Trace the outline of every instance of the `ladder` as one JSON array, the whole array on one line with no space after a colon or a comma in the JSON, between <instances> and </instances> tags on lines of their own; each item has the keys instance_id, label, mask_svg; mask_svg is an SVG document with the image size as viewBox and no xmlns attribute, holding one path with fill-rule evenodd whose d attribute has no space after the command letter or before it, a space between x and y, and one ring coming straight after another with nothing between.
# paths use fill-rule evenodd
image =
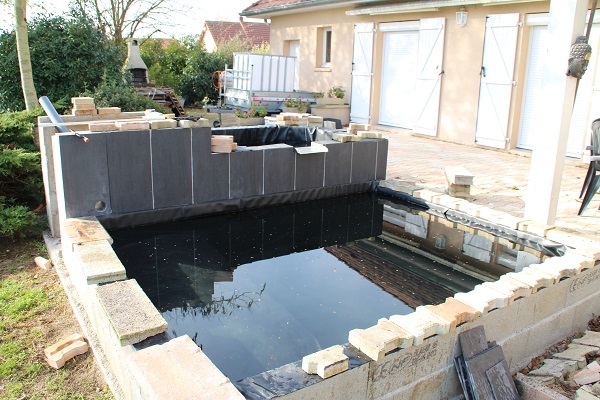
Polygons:
<instances>
[{"instance_id":1,"label":"ladder","mask_svg":"<svg viewBox=\"0 0 600 400\"><path fill-rule=\"evenodd\" d=\"M170 101L172 105L172 109L175 114L176 117L182 117L187 115L183 107L176 96L172 90L165 90L165 100Z\"/></svg>"}]
</instances>

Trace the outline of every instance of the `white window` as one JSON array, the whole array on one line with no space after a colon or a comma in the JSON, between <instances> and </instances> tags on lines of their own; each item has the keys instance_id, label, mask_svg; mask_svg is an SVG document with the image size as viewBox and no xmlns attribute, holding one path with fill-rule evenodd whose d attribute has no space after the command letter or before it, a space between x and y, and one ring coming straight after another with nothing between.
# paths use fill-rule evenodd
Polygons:
<instances>
[{"instance_id":1,"label":"white window","mask_svg":"<svg viewBox=\"0 0 600 400\"><path fill-rule=\"evenodd\" d=\"M327 28L323 30L323 42L322 46L323 50L322 61L322 67L330 67L331 57L332 32L331 28Z\"/></svg>"}]
</instances>

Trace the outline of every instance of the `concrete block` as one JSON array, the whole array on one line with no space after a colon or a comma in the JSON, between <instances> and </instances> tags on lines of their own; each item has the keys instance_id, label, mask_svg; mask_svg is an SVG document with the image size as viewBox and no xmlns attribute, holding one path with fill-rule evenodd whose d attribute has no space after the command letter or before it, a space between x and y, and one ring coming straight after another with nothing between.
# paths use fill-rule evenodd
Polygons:
<instances>
[{"instance_id":1,"label":"concrete block","mask_svg":"<svg viewBox=\"0 0 600 400\"><path fill-rule=\"evenodd\" d=\"M473 290L467 293L458 293L453 297L457 300L467 305L484 314L494 309L506 307L509 301L507 296L497 291L481 285L477 285Z\"/></svg>"},{"instance_id":2,"label":"concrete block","mask_svg":"<svg viewBox=\"0 0 600 400\"><path fill-rule=\"evenodd\" d=\"M579 369L583 368L587 365L586 356L589 355L595 355L600 354L600 349L594 346L589 346L573 343L571 343L565 351L558 353L553 354L553 358L557 359L570 360L577 361Z\"/></svg>"},{"instance_id":3,"label":"concrete block","mask_svg":"<svg viewBox=\"0 0 600 400\"><path fill-rule=\"evenodd\" d=\"M600 347L600 332L596 332L587 330L589 331L585 331L585 333L583 337L579 338L573 340L573 343L590 346Z\"/></svg>"},{"instance_id":4,"label":"concrete block","mask_svg":"<svg viewBox=\"0 0 600 400\"><path fill-rule=\"evenodd\" d=\"M97 284L108 283L127 279L125 268L114 252L110 244L105 240L101 240L85 243L81 243L75 246L73 251L76 259L83 272L87 284Z\"/></svg>"},{"instance_id":5,"label":"concrete block","mask_svg":"<svg viewBox=\"0 0 600 400\"><path fill-rule=\"evenodd\" d=\"M98 301L104 310L115 333L122 346L138 343L149 337L159 334L167 330L168 326L166 322L151 302L135 280L126 280L98 286L97 291Z\"/></svg>"},{"instance_id":6,"label":"concrete block","mask_svg":"<svg viewBox=\"0 0 600 400\"><path fill-rule=\"evenodd\" d=\"M444 168L446 177L448 183L452 184L465 185L473 185L474 175L465 168L460 166L448 166Z\"/></svg>"},{"instance_id":7,"label":"concrete block","mask_svg":"<svg viewBox=\"0 0 600 400\"><path fill-rule=\"evenodd\" d=\"M434 306L431 305L421 306L416 309L423 307L426 308L440 318L448 322L450 326L449 330L453 331L458 325L475 320L482 314L473 308L453 298L447 298L445 302L442 304Z\"/></svg>"},{"instance_id":8,"label":"concrete block","mask_svg":"<svg viewBox=\"0 0 600 400\"><path fill-rule=\"evenodd\" d=\"M543 365L536 369L530 371L528 375L535 376L550 376L559 379L563 379L573 372L577 371L577 362L572 360L567 360L555 359L551 358L549 359L545 359Z\"/></svg>"},{"instance_id":9,"label":"concrete block","mask_svg":"<svg viewBox=\"0 0 600 400\"><path fill-rule=\"evenodd\" d=\"M232 145L234 141L234 137L230 135L215 135L211 136L211 146L219 146Z\"/></svg>"},{"instance_id":10,"label":"concrete block","mask_svg":"<svg viewBox=\"0 0 600 400\"><path fill-rule=\"evenodd\" d=\"M64 366L65 362L80 354L84 354L88 350L88 346L81 334L73 334L66 338L45 349L44 352L48 364L53 368L58 369Z\"/></svg>"},{"instance_id":11,"label":"concrete block","mask_svg":"<svg viewBox=\"0 0 600 400\"><path fill-rule=\"evenodd\" d=\"M386 319L379 319L378 325L365 329L355 329L350 331L349 336L349 343L365 354L374 361L381 361L388 352L401 348L406 348L412 346L414 336Z\"/></svg>"},{"instance_id":12,"label":"concrete block","mask_svg":"<svg viewBox=\"0 0 600 400\"><path fill-rule=\"evenodd\" d=\"M343 347L339 345L336 345L304 357L302 358L302 369L309 374L318 374L322 379L326 379L330 377L345 371L348 369L349 358L344 353Z\"/></svg>"},{"instance_id":13,"label":"concrete block","mask_svg":"<svg viewBox=\"0 0 600 400\"><path fill-rule=\"evenodd\" d=\"M594 383L600 381L600 372L596 371L587 368L582 370L575 374L573 378L575 382L579 385L585 385Z\"/></svg>"},{"instance_id":14,"label":"concrete block","mask_svg":"<svg viewBox=\"0 0 600 400\"><path fill-rule=\"evenodd\" d=\"M324 128L333 130L336 129L336 123L333 121L324 121L323 124Z\"/></svg>"},{"instance_id":15,"label":"concrete block","mask_svg":"<svg viewBox=\"0 0 600 400\"><path fill-rule=\"evenodd\" d=\"M101 240L105 240L112 245L113 241L108 233L95 217L84 217L80 218L72 218L62 221L61 238L65 247L70 251L74 251L74 245Z\"/></svg>"},{"instance_id":16,"label":"concrete block","mask_svg":"<svg viewBox=\"0 0 600 400\"><path fill-rule=\"evenodd\" d=\"M416 190L413 192L413 196L417 198L419 198L429 202L433 202L433 198L442 194L425 189L422 189L420 190Z\"/></svg>"},{"instance_id":17,"label":"concrete block","mask_svg":"<svg viewBox=\"0 0 600 400\"><path fill-rule=\"evenodd\" d=\"M133 130L149 130L150 128L150 123L147 121L141 121L137 120L139 121L119 121L115 122L115 124L118 130L122 131Z\"/></svg>"},{"instance_id":18,"label":"concrete block","mask_svg":"<svg viewBox=\"0 0 600 400\"><path fill-rule=\"evenodd\" d=\"M119 107L101 107L97 108L97 113L100 115L121 114L121 108Z\"/></svg>"},{"instance_id":19,"label":"concrete block","mask_svg":"<svg viewBox=\"0 0 600 400\"><path fill-rule=\"evenodd\" d=\"M89 126L89 131L93 132L97 132L116 131L117 129L116 124L113 122L99 122L95 123L90 123Z\"/></svg>"},{"instance_id":20,"label":"concrete block","mask_svg":"<svg viewBox=\"0 0 600 400\"><path fill-rule=\"evenodd\" d=\"M517 229L520 231L529 233L537 235L542 237L546 237L548 232L556 228L555 226L551 225L542 224L534 221L528 220L524 220L518 223Z\"/></svg>"},{"instance_id":21,"label":"concrete block","mask_svg":"<svg viewBox=\"0 0 600 400\"><path fill-rule=\"evenodd\" d=\"M87 103L79 104L81 103L74 104L73 110L76 111L89 111L93 110L95 115L96 113L97 115L97 110L94 103L93 102L91 103Z\"/></svg>"},{"instance_id":22,"label":"concrete block","mask_svg":"<svg viewBox=\"0 0 600 400\"><path fill-rule=\"evenodd\" d=\"M482 207L482 206L477 205L463 199L459 199L459 201L455 203L455 210L463 212L472 216L476 215L478 209Z\"/></svg>"},{"instance_id":23,"label":"concrete block","mask_svg":"<svg viewBox=\"0 0 600 400\"><path fill-rule=\"evenodd\" d=\"M548 287L552 285L556 282L554 277L550 274L542 270L525 267L523 270L517 273L512 272L504 275L499 279L501 280L509 278L522 282L530 286L532 290L532 293L536 293L538 291L542 288Z\"/></svg>"},{"instance_id":24,"label":"concrete block","mask_svg":"<svg viewBox=\"0 0 600 400\"><path fill-rule=\"evenodd\" d=\"M211 127L211 124L209 120L204 118L201 118L196 121L188 120L181 120L177 121L178 128L179 127L183 128L204 127Z\"/></svg>"},{"instance_id":25,"label":"concrete block","mask_svg":"<svg viewBox=\"0 0 600 400\"><path fill-rule=\"evenodd\" d=\"M464 185L450 184L446 186L446 190L448 194L448 195L459 198L466 199L471 196L470 191L471 186L469 185Z\"/></svg>"},{"instance_id":26,"label":"concrete block","mask_svg":"<svg viewBox=\"0 0 600 400\"><path fill-rule=\"evenodd\" d=\"M551 240L564 244L573 248L596 248L600 250L600 239L595 236L586 235L578 233L568 232L557 228L549 231L546 237Z\"/></svg>"},{"instance_id":27,"label":"concrete block","mask_svg":"<svg viewBox=\"0 0 600 400\"><path fill-rule=\"evenodd\" d=\"M573 253L569 253L562 257L554 257L547 259L544 263L531 265L532 268L548 272L554 276L557 282L566 277L571 277L576 275L586 268L591 268L592 260L578 255L573 255Z\"/></svg>"},{"instance_id":28,"label":"concrete block","mask_svg":"<svg viewBox=\"0 0 600 400\"><path fill-rule=\"evenodd\" d=\"M318 123L322 125L324 121L323 122L323 117L319 116L317 116L309 115L307 118L308 123Z\"/></svg>"},{"instance_id":29,"label":"concrete block","mask_svg":"<svg viewBox=\"0 0 600 400\"><path fill-rule=\"evenodd\" d=\"M381 132L369 131L357 131L356 135L363 138L378 139L383 138L383 134Z\"/></svg>"},{"instance_id":30,"label":"concrete block","mask_svg":"<svg viewBox=\"0 0 600 400\"><path fill-rule=\"evenodd\" d=\"M392 315L389 320L414 336L413 345L417 346L423 343L424 339L434 335L443 335L449 332L451 323L447 320L441 318L426 308L419 308L419 306L415 312L405 315Z\"/></svg>"},{"instance_id":31,"label":"concrete block","mask_svg":"<svg viewBox=\"0 0 600 400\"><path fill-rule=\"evenodd\" d=\"M369 131L371 128L370 124L366 124L354 123L350 122L348 126L348 131L358 132L359 131Z\"/></svg>"},{"instance_id":32,"label":"concrete block","mask_svg":"<svg viewBox=\"0 0 600 400\"><path fill-rule=\"evenodd\" d=\"M279 113L281 114L277 114L276 117L277 121L284 121L282 122L289 121L297 121L300 119L300 115L299 115L295 113Z\"/></svg>"},{"instance_id":33,"label":"concrete block","mask_svg":"<svg viewBox=\"0 0 600 400\"><path fill-rule=\"evenodd\" d=\"M150 121L150 128L153 129L160 129L177 128L178 125L176 120L170 119L167 119L163 120L154 120Z\"/></svg>"},{"instance_id":34,"label":"concrete block","mask_svg":"<svg viewBox=\"0 0 600 400\"><path fill-rule=\"evenodd\" d=\"M497 218L497 216L504 213L494 210L484 206L483 206L478 209L477 208L476 215L474 216L484 219L488 221L490 221L493 219Z\"/></svg>"},{"instance_id":35,"label":"concrete block","mask_svg":"<svg viewBox=\"0 0 600 400\"><path fill-rule=\"evenodd\" d=\"M509 277L504 277L506 278L493 282L486 282L482 284L483 286L497 291L508 298L508 304L510 304L519 298L524 297L530 296L532 292L532 287L529 285L521 281L513 279Z\"/></svg>"},{"instance_id":36,"label":"concrete block","mask_svg":"<svg viewBox=\"0 0 600 400\"><path fill-rule=\"evenodd\" d=\"M45 271L47 271L52 266L52 262L50 260L46 259L43 257L37 256L39 257L35 257L34 261L37 267L42 269Z\"/></svg>"},{"instance_id":37,"label":"concrete block","mask_svg":"<svg viewBox=\"0 0 600 400\"><path fill-rule=\"evenodd\" d=\"M537 380L517 372L515 383L522 400L569 400L569 398L559 394L556 392L546 387Z\"/></svg>"},{"instance_id":38,"label":"concrete block","mask_svg":"<svg viewBox=\"0 0 600 400\"><path fill-rule=\"evenodd\" d=\"M362 138L358 136L354 135L347 134L341 133L334 133L332 136L332 140L333 140L344 143L345 142L351 142L360 141Z\"/></svg>"},{"instance_id":39,"label":"concrete block","mask_svg":"<svg viewBox=\"0 0 600 400\"><path fill-rule=\"evenodd\" d=\"M236 389L230 381L210 360L187 335L185 335L171 340L165 344L152 346L131 354L130 357L134 379L139 385L140 398L153 399L169 399L178 400L189 399L208 400L212 399L235 400L243 400L244 396Z\"/></svg>"},{"instance_id":40,"label":"concrete block","mask_svg":"<svg viewBox=\"0 0 600 400\"><path fill-rule=\"evenodd\" d=\"M422 190L423 188L422 186L418 186L407 182L392 180L385 180L379 182L379 186L391 189L395 191L405 193L413 196L413 193L417 190Z\"/></svg>"}]
</instances>

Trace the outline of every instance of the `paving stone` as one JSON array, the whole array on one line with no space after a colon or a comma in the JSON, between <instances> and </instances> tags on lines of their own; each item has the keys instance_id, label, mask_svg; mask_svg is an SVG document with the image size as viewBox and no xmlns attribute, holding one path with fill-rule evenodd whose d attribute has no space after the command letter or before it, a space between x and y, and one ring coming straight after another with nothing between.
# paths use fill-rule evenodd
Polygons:
<instances>
[{"instance_id":1,"label":"paving stone","mask_svg":"<svg viewBox=\"0 0 600 400\"><path fill-rule=\"evenodd\" d=\"M564 379L567 375L577 371L577 361L569 360L563 360L550 358L544 360L544 364L539 368L530 371L528 375L533 376L549 376L554 377L560 379Z\"/></svg>"},{"instance_id":2,"label":"paving stone","mask_svg":"<svg viewBox=\"0 0 600 400\"><path fill-rule=\"evenodd\" d=\"M37 267L42 269L46 271L52 266L52 262L49 260L43 257L37 256L39 257L35 257L34 261Z\"/></svg>"},{"instance_id":3,"label":"paving stone","mask_svg":"<svg viewBox=\"0 0 600 400\"><path fill-rule=\"evenodd\" d=\"M349 358L344 353L343 347L339 345L336 345L304 357L302 358L302 369L309 374L318 374L322 379L326 379L330 377L338 374L347 370L349 363Z\"/></svg>"},{"instance_id":4,"label":"paving stone","mask_svg":"<svg viewBox=\"0 0 600 400\"><path fill-rule=\"evenodd\" d=\"M497 291L478 284L473 290L467 293L457 293L454 297L455 299L468 305L478 311L484 314L494 309L506 307L508 304L508 296L504 295Z\"/></svg>"},{"instance_id":5,"label":"paving stone","mask_svg":"<svg viewBox=\"0 0 600 400\"><path fill-rule=\"evenodd\" d=\"M98 109L97 107L97 112L99 115L116 114L120 114L121 112L121 108L119 107L99 107Z\"/></svg>"},{"instance_id":6,"label":"paving stone","mask_svg":"<svg viewBox=\"0 0 600 400\"><path fill-rule=\"evenodd\" d=\"M513 279L509 277L504 277L506 278L493 282L486 282L481 285L490 288L499 292L504 295L508 297L508 303L510 304L520 297L527 297L531 295L532 291L532 287L529 285L518 280Z\"/></svg>"},{"instance_id":7,"label":"paving stone","mask_svg":"<svg viewBox=\"0 0 600 400\"><path fill-rule=\"evenodd\" d=\"M201 118L196 121L190 120L181 120L177 121L178 127L184 128L203 127L211 127L211 124L209 120L204 118Z\"/></svg>"},{"instance_id":8,"label":"paving stone","mask_svg":"<svg viewBox=\"0 0 600 400\"><path fill-rule=\"evenodd\" d=\"M345 142L351 142L360 141L362 138L358 136L349 134L339 133L334 133L332 136L332 140L333 140L344 143Z\"/></svg>"},{"instance_id":9,"label":"paving stone","mask_svg":"<svg viewBox=\"0 0 600 400\"><path fill-rule=\"evenodd\" d=\"M445 175L448 183L452 184L467 185L473 185L474 175L465 168L461 166L447 166L443 169L445 169Z\"/></svg>"},{"instance_id":10,"label":"paving stone","mask_svg":"<svg viewBox=\"0 0 600 400\"><path fill-rule=\"evenodd\" d=\"M122 131L135 130L149 130L150 128L150 123L147 121L116 121L115 124L118 130Z\"/></svg>"},{"instance_id":11,"label":"paving stone","mask_svg":"<svg viewBox=\"0 0 600 400\"><path fill-rule=\"evenodd\" d=\"M127 279L125 268L114 252L110 244L105 240L81 243L74 247L74 253L79 265L83 272L87 284L99 284L112 282Z\"/></svg>"},{"instance_id":12,"label":"paving stone","mask_svg":"<svg viewBox=\"0 0 600 400\"><path fill-rule=\"evenodd\" d=\"M542 237L546 237L549 231L556 228L554 225L548 225L529 220L524 220L519 223L517 229L520 231L534 234Z\"/></svg>"},{"instance_id":13,"label":"paving stone","mask_svg":"<svg viewBox=\"0 0 600 400\"><path fill-rule=\"evenodd\" d=\"M554 285L556 281L552 275L542 270L538 269L534 269L530 267L525 267L524 269L517 273L512 272L504 275L499 279L501 280L509 278L520 281L530 286L532 290L532 294L538 291L542 288L548 287Z\"/></svg>"},{"instance_id":14,"label":"paving stone","mask_svg":"<svg viewBox=\"0 0 600 400\"><path fill-rule=\"evenodd\" d=\"M183 400L191 399L204 400L220 399L227 400L241 400L245 398L233 385L230 381L210 360L186 334L161 345L155 345L136 352L130 355L132 363L132 372L141 389L141 398Z\"/></svg>"},{"instance_id":15,"label":"paving stone","mask_svg":"<svg viewBox=\"0 0 600 400\"><path fill-rule=\"evenodd\" d=\"M414 335L413 346L418 346L427 338L434 335L442 335L449 332L451 323L446 320L441 318L426 308L422 308L414 312L406 315L392 315L389 320L411 334Z\"/></svg>"},{"instance_id":16,"label":"paving stone","mask_svg":"<svg viewBox=\"0 0 600 400\"><path fill-rule=\"evenodd\" d=\"M82 217L80 218L72 218L64 220L62 224L61 240L65 243L72 252L75 244L84 243L100 240L106 240L112 245L113 240L108 233L95 217Z\"/></svg>"},{"instance_id":17,"label":"paving stone","mask_svg":"<svg viewBox=\"0 0 600 400\"><path fill-rule=\"evenodd\" d=\"M585 331L585 333L583 337L579 338L573 340L573 343L590 346L600 347L600 332L589 331Z\"/></svg>"},{"instance_id":18,"label":"paving stone","mask_svg":"<svg viewBox=\"0 0 600 400\"><path fill-rule=\"evenodd\" d=\"M430 305L417 307L417 311L421 307L423 307L434 313L440 318L446 321L450 324L449 330L453 331L458 325L475 320L481 315L481 313L468 305L450 297L442 304L434 306Z\"/></svg>"},{"instance_id":19,"label":"paving stone","mask_svg":"<svg viewBox=\"0 0 600 400\"><path fill-rule=\"evenodd\" d=\"M433 202L433 198L436 196L442 195L441 193L435 192L426 189L422 189L420 190L415 190L413 194L414 197L422 199L429 202Z\"/></svg>"},{"instance_id":20,"label":"paving stone","mask_svg":"<svg viewBox=\"0 0 600 400\"><path fill-rule=\"evenodd\" d=\"M583 387L578 389L575 393L574 400L598 400L599 398L594 394L589 391L586 387Z\"/></svg>"},{"instance_id":21,"label":"paving stone","mask_svg":"<svg viewBox=\"0 0 600 400\"><path fill-rule=\"evenodd\" d=\"M572 342L565 351L559 353L555 353L552 358L561 359L572 360L577 361L579 369L584 368L587 364L586 355L594 355L600 353L600 349L596 347L577 344Z\"/></svg>"},{"instance_id":22,"label":"paving stone","mask_svg":"<svg viewBox=\"0 0 600 400\"><path fill-rule=\"evenodd\" d=\"M67 361L78 355L83 354L88 351L88 346L81 334L73 334L68 337L57 342L43 351L47 362L50 366L56 369L62 368Z\"/></svg>"},{"instance_id":23,"label":"paving stone","mask_svg":"<svg viewBox=\"0 0 600 400\"><path fill-rule=\"evenodd\" d=\"M579 385L585 385L594 383L600 381L600 372L585 368L574 375L573 380Z\"/></svg>"},{"instance_id":24,"label":"paving stone","mask_svg":"<svg viewBox=\"0 0 600 400\"><path fill-rule=\"evenodd\" d=\"M159 129L176 128L178 125L176 120L169 119L166 119L162 120L151 120L150 123L150 128L153 129Z\"/></svg>"},{"instance_id":25,"label":"paving stone","mask_svg":"<svg viewBox=\"0 0 600 400\"><path fill-rule=\"evenodd\" d=\"M147 338L166 331L168 326L165 320L159 313L135 280L126 280L98 286L97 290L97 294L99 302L105 311L108 318L122 346L138 343Z\"/></svg>"},{"instance_id":26,"label":"paving stone","mask_svg":"<svg viewBox=\"0 0 600 400\"><path fill-rule=\"evenodd\" d=\"M411 347L415 337L395 324L386 319L380 319L377 325L366 329L354 329L349 332L349 343L365 354L370 358L376 361L381 361L388 352L401 348Z\"/></svg>"},{"instance_id":27,"label":"paving stone","mask_svg":"<svg viewBox=\"0 0 600 400\"><path fill-rule=\"evenodd\" d=\"M99 132L116 131L117 129L116 124L113 122L98 122L94 123L90 123L89 126L89 131L92 132Z\"/></svg>"},{"instance_id":28,"label":"paving stone","mask_svg":"<svg viewBox=\"0 0 600 400\"><path fill-rule=\"evenodd\" d=\"M364 138L378 139L383 138L383 134L381 132L369 131L357 131L357 136Z\"/></svg>"}]
</instances>

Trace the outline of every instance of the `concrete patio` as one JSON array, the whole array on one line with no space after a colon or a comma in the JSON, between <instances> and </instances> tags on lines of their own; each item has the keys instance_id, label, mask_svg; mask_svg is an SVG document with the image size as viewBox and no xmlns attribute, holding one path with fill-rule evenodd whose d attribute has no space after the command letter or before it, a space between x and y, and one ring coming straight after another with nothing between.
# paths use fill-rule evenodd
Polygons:
<instances>
[{"instance_id":1,"label":"concrete patio","mask_svg":"<svg viewBox=\"0 0 600 400\"><path fill-rule=\"evenodd\" d=\"M462 166L475 175L470 201L496 210L506 212L518 217L523 217L527 190L529 169L531 159L528 151L515 151L508 153L484 148L444 142L419 135L413 135L410 131L382 126L373 126L384 133L384 137L389 140L389 148L387 178L410 183L434 191L443 193L445 185L444 166ZM577 215L581 203L578 198L587 169L587 164L583 164L573 159L567 159L563 175L556 226L561 228L595 236L600 233L600 196L596 196L581 217Z\"/></svg>"}]
</instances>

